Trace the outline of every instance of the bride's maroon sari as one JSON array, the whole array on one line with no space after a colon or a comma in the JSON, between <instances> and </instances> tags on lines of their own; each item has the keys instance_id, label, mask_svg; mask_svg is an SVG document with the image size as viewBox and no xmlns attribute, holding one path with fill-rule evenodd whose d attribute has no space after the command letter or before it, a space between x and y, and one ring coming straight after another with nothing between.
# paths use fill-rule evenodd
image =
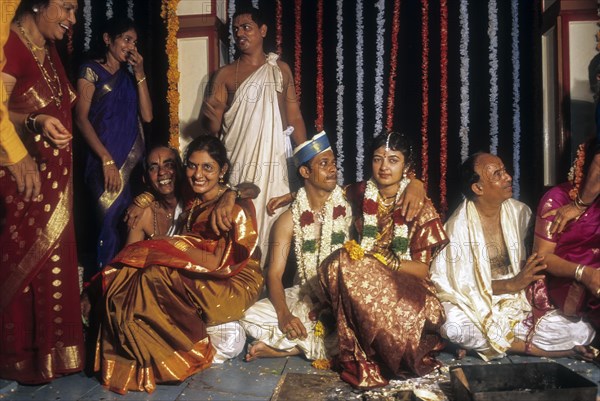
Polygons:
<instances>
[{"instance_id":1,"label":"bride's maroon sari","mask_svg":"<svg viewBox=\"0 0 600 401\"><path fill-rule=\"evenodd\" d=\"M0 238L0 358L0 377L30 384L47 382L61 375L81 370L83 366L83 339L79 295L76 249L72 216L72 160L71 145L59 150L42 136L28 132L22 139L30 155L35 158L40 170L42 200L38 202L25 202L17 190L13 177L5 167L0 168L1 233ZM75 97L53 43L49 45L49 54L53 63L46 57L43 64L50 77L54 78L53 65L60 82L62 95L57 104L32 54L15 33L11 32L4 49L9 58L3 71L17 79L8 104L10 111L21 113L37 113L55 116L71 132L72 123L71 110Z\"/></svg>"}]
</instances>

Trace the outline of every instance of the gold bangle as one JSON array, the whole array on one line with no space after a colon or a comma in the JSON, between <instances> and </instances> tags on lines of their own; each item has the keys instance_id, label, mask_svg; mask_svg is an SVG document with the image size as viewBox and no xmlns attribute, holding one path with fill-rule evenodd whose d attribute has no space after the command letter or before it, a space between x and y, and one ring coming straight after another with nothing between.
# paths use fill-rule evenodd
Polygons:
<instances>
[{"instance_id":1,"label":"gold bangle","mask_svg":"<svg viewBox=\"0 0 600 401\"><path fill-rule=\"evenodd\" d=\"M579 192L576 197L575 202L576 206L581 209L586 209L592 205L593 201L589 203L585 203L581 198L581 196Z\"/></svg>"},{"instance_id":2,"label":"gold bangle","mask_svg":"<svg viewBox=\"0 0 600 401\"><path fill-rule=\"evenodd\" d=\"M143 77L136 81L136 83L138 86L143 82L146 80L146 76L143 76Z\"/></svg>"},{"instance_id":3,"label":"gold bangle","mask_svg":"<svg viewBox=\"0 0 600 401\"><path fill-rule=\"evenodd\" d=\"M577 282L581 282L583 273L586 266L582 264L580 264L576 266L574 277Z\"/></svg>"},{"instance_id":4,"label":"gold bangle","mask_svg":"<svg viewBox=\"0 0 600 401\"><path fill-rule=\"evenodd\" d=\"M152 205L155 199L154 198L153 194L149 192L145 192L135 197L133 201L133 204L138 207L144 209Z\"/></svg>"},{"instance_id":5,"label":"gold bangle","mask_svg":"<svg viewBox=\"0 0 600 401\"><path fill-rule=\"evenodd\" d=\"M109 160L105 162L103 162L103 167L106 167L111 165L115 165L115 164L114 160Z\"/></svg>"}]
</instances>

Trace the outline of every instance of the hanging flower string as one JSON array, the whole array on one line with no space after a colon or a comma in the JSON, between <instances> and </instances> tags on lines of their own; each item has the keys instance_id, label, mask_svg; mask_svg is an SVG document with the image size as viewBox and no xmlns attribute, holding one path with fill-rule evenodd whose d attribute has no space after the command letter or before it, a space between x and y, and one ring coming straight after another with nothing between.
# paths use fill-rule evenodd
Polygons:
<instances>
[{"instance_id":1,"label":"hanging flower string","mask_svg":"<svg viewBox=\"0 0 600 401\"><path fill-rule=\"evenodd\" d=\"M85 52L89 51L90 47L92 30L91 28L92 16L92 9L91 0L85 0L83 8L84 26L84 50Z\"/></svg>"},{"instance_id":2,"label":"hanging flower string","mask_svg":"<svg viewBox=\"0 0 600 401\"><path fill-rule=\"evenodd\" d=\"M363 108L364 94L364 28L363 5L363 1L357 1L356 4L356 87L356 116L357 121L356 138L356 147L357 151L356 158L356 181L363 181L364 155L364 112Z\"/></svg>"},{"instance_id":3,"label":"hanging flower string","mask_svg":"<svg viewBox=\"0 0 600 401\"><path fill-rule=\"evenodd\" d=\"M276 51L278 55L282 55L282 11L283 13L282 8L281 0L276 0Z\"/></svg>"},{"instance_id":4,"label":"hanging flower string","mask_svg":"<svg viewBox=\"0 0 600 401\"><path fill-rule=\"evenodd\" d=\"M385 27L385 0L378 0L375 5L377 9L376 26L377 26L376 35L376 61L375 84L375 121L374 134L376 135L380 133L382 129L384 92L384 86L383 82L384 74L384 49Z\"/></svg>"},{"instance_id":5,"label":"hanging flower string","mask_svg":"<svg viewBox=\"0 0 600 401\"><path fill-rule=\"evenodd\" d=\"M519 38L519 25L518 0L512 0L511 5L512 27L511 25L512 49L513 83L513 180L514 198L520 199L520 139L521 135L520 110L520 61Z\"/></svg>"},{"instance_id":6,"label":"hanging flower string","mask_svg":"<svg viewBox=\"0 0 600 401\"><path fill-rule=\"evenodd\" d=\"M447 0L441 0L440 5L440 31L441 35L440 48L440 128L440 211L443 218L448 208L446 195L447 195L446 181L447 177L448 125L448 9Z\"/></svg>"},{"instance_id":7,"label":"hanging flower string","mask_svg":"<svg viewBox=\"0 0 600 401\"><path fill-rule=\"evenodd\" d=\"M400 0L395 0L394 2L392 24L392 31L390 57L390 65L387 106L386 115L386 130L390 133L393 129L395 98L395 93L397 69L398 47L398 39L400 23Z\"/></svg>"},{"instance_id":8,"label":"hanging flower string","mask_svg":"<svg viewBox=\"0 0 600 401\"><path fill-rule=\"evenodd\" d=\"M490 85L490 109L489 113L490 131L490 152L496 155L498 146L498 59L498 25L497 4L496 0L490 0L488 4L488 16L489 24L488 28L489 42L489 63Z\"/></svg>"},{"instance_id":9,"label":"hanging flower string","mask_svg":"<svg viewBox=\"0 0 600 401\"><path fill-rule=\"evenodd\" d=\"M337 41L336 46L336 77L337 85L336 94L337 92L336 107L337 112L336 115L336 145L337 157L336 161L337 167L337 180L340 185L343 183L343 174L344 152L343 145L344 123L344 93L345 89L343 80L344 76L343 40L343 0L336 0L336 25L337 23L336 37Z\"/></svg>"},{"instance_id":10,"label":"hanging flower string","mask_svg":"<svg viewBox=\"0 0 600 401\"><path fill-rule=\"evenodd\" d=\"M323 71L323 0L318 0L317 5L317 52L316 59L317 67L316 94L316 117L315 126L317 132L321 132L324 128L324 94Z\"/></svg>"},{"instance_id":11,"label":"hanging flower string","mask_svg":"<svg viewBox=\"0 0 600 401\"><path fill-rule=\"evenodd\" d=\"M469 84L469 57L468 53L469 43L468 0L460 0L460 12L459 19L461 40L459 48L460 58L460 124L459 133L461 141L461 162L463 162L468 158L469 152Z\"/></svg>"},{"instance_id":12,"label":"hanging flower string","mask_svg":"<svg viewBox=\"0 0 600 401\"><path fill-rule=\"evenodd\" d=\"M167 27L166 52L168 59L167 82L168 82L167 97L167 101L169 105L169 145L175 149L179 149L179 107L180 97L178 87L180 73L178 69L178 57L177 34L179 27L179 20L176 12L179 0L162 0L161 15Z\"/></svg>"},{"instance_id":13,"label":"hanging flower string","mask_svg":"<svg viewBox=\"0 0 600 401\"><path fill-rule=\"evenodd\" d=\"M569 192L570 199L574 201L577 197L579 193L579 190L583 181L583 175L584 177L583 169L585 161L585 143L581 143L578 147L575 160L572 165L568 174L568 180L572 183L573 187Z\"/></svg>"},{"instance_id":14,"label":"hanging flower string","mask_svg":"<svg viewBox=\"0 0 600 401\"><path fill-rule=\"evenodd\" d=\"M128 0L127 3L127 15L132 21L134 18L134 1L132 0Z\"/></svg>"},{"instance_id":15,"label":"hanging flower string","mask_svg":"<svg viewBox=\"0 0 600 401\"><path fill-rule=\"evenodd\" d=\"M67 39L68 37L67 44L67 54L70 56L72 56L74 50L73 39L73 31L72 29L67 32Z\"/></svg>"},{"instance_id":16,"label":"hanging flower string","mask_svg":"<svg viewBox=\"0 0 600 401\"><path fill-rule=\"evenodd\" d=\"M229 60L231 63L234 59L235 53L235 38L234 38L232 30L230 26L229 31ZM236 4L234 0L228 2L228 21L231 23L236 10Z\"/></svg>"},{"instance_id":17,"label":"hanging flower string","mask_svg":"<svg viewBox=\"0 0 600 401\"><path fill-rule=\"evenodd\" d=\"M296 94L299 103L301 99L301 81L302 77L301 72L301 67L302 47L301 42L302 40L301 35L302 31L301 10L302 0L295 0L294 7L294 15L295 21L294 28L295 32L294 55L294 77L296 88Z\"/></svg>"},{"instance_id":18,"label":"hanging flower string","mask_svg":"<svg viewBox=\"0 0 600 401\"><path fill-rule=\"evenodd\" d=\"M428 81L429 77L429 73L428 69L429 65L429 31L428 27L429 21L429 0L422 0L422 29L421 33L422 45L422 64L421 68L422 90L422 124L421 128L422 142L421 154L422 172L421 178L427 188L428 176L428 124L429 90Z\"/></svg>"},{"instance_id":19,"label":"hanging flower string","mask_svg":"<svg viewBox=\"0 0 600 401\"><path fill-rule=\"evenodd\" d=\"M109 19L113 17L113 1L111 0L107 0L106 3L106 18Z\"/></svg>"}]
</instances>

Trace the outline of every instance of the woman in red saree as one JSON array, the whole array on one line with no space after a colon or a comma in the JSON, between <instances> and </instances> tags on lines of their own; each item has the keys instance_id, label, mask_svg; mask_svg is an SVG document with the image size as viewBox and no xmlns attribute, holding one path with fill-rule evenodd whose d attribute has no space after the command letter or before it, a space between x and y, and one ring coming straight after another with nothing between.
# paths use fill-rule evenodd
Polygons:
<instances>
[{"instance_id":1,"label":"woman in red saree","mask_svg":"<svg viewBox=\"0 0 600 401\"><path fill-rule=\"evenodd\" d=\"M537 212L535 230L534 251L545 258L547 276L546 281L550 300L567 316L578 316L589 322L596 330L600 329L600 197L588 204L582 202L579 193L581 183L585 181L585 176L592 162L597 139L580 146L570 181L551 188L540 200ZM551 227L555 217L550 212L571 203L583 211L579 218L568 223L561 233L553 233Z\"/></svg>"},{"instance_id":2,"label":"woman in red saree","mask_svg":"<svg viewBox=\"0 0 600 401\"><path fill-rule=\"evenodd\" d=\"M410 180L404 176L410 166L411 148L408 137L395 133L375 137L372 158L373 178L368 181L350 185L346 189L346 196L353 209L354 227L360 242L350 241L324 261L319 270L320 281L331 303L337 323L340 355L341 378L356 388L365 389L383 386L389 382L385 376L411 376L427 374L439 364L432 354L442 349L443 343L438 331L445 318L444 311L435 294L434 286L429 280L429 262L448 242L441 221L430 200L426 198L423 208L412 221L406 221L397 203Z\"/></svg>"},{"instance_id":3,"label":"woman in red saree","mask_svg":"<svg viewBox=\"0 0 600 401\"><path fill-rule=\"evenodd\" d=\"M54 44L54 40L61 40L75 23L77 1L73 0L22 1L15 14L9 37L4 49L8 61L2 72L2 78L9 90L8 106L11 120L17 128L29 154L37 163L41 178L41 191L39 196L30 202L24 201L6 168L0 168L0 210L2 217L0 239L0 326L2 330L0 341L0 377L30 384L44 383L64 374L80 371L83 365L83 345L76 252L72 214L72 199L71 108L75 100L75 94L67 78Z\"/></svg>"},{"instance_id":4,"label":"woman in red saree","mask_svg":"<svg viewBox=\"0 0 600 401\"><path fill-rule=\"evenodd\" d=\"M102 369L102 383L113 391L123 394L130 390L153 392L157 383L179 382L209 366L215 352L206 331L206 327L238 320L247 308L256 301L262 288L263 279L258 260L253 255L257 242L255 211L250 200L238 200L232 212L233 228L218 235L211 230L209 217L225 189L230 166L224 145L214 136L200 136L189 144L186 160L186 173L195 198L181 220L181 234L134 243L125 248L102 272L105 296L104 315L95 369Z\"/></svg>"}]
</instances>

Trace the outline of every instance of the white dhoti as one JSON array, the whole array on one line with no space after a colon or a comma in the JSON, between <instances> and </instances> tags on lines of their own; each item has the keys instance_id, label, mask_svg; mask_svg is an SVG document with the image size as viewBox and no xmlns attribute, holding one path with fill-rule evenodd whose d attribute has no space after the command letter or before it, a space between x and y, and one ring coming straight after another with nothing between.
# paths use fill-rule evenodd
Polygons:
<instances>
[{"instance_id":1,"label":"white dhoti","mask_svg":"<svg viewBox=\"0 0 600 401\"><path fill-rule=\"evenodd\" d=\"M285 289L286 302L291 313L301 320L307 331L307 338L301 339L289 340L283 332L279 329L277 315L273 306L268 298L260 300L247 310L240 322L247 335L277 350L289 351L297 347L303 352L307 359L312 360L329 358L337 353L337 337L334 332L324 337L315 335L315 327L317 322L310 319L309 314L314 308L310 296L301 294L300 284L289 288Z\"/></svg>"},{"instance_id":2,"label":"white dhoti","mask_svg":"<svg viewBox=\"0 0 600 401\"><path fill-rule=\"evenodd\" d=\"M262 262L264 263L266 254L270 227L277 216L267 216L266 205L270 198L289 193L288 167L286 158L291 155L290 129L284 131L278 100L278 93L282 93L283 87L282 73L277 64L277 55L269 52L266 63L241 83L234 96L232 104L223 117L223 142L227 150L231 164L231 183L236 185L242 182L252 182L260 188L260 194L254 201L258 226L259 241L263 254ZM284 210L280 209L278 214Z\"/></svg>"},{"instance_id":3,"label":"white dhoti","mask_svg":"<svg viewBox=\"0 0 600 401\"><path fill-rule=\"evenodd\" d=\"M595 335L595 331L590 324L578 318L570 318L561 314L557 309L543 316L537 323L536 329L530 340L531 344L545 351L557 351L568 350L578 345L587 345L591 343ZM482 332L460 308L448 302L442 303L446 313L446 321L440 330L443 337L463 348L474 351L488 356L492 350L486 337ZM513 331L514 337L526 342L530 329L529 314L524 319L515 325ZM503 353L496 356L502 357Z\"/></svg>"}]
</instances>

